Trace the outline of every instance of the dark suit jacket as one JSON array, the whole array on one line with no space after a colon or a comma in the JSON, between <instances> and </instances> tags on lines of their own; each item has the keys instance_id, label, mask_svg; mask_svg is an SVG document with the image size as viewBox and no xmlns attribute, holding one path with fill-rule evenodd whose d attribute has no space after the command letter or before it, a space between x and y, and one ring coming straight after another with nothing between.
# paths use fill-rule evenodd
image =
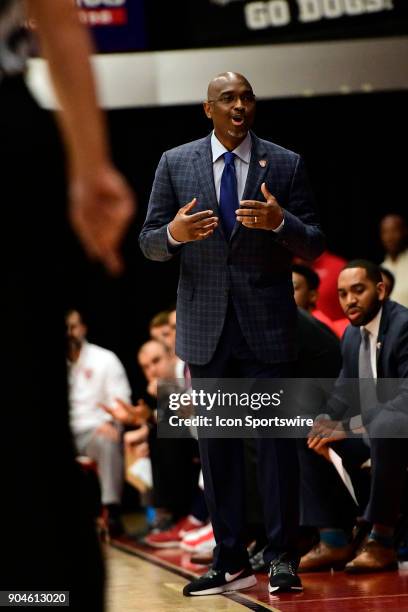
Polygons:
<instances>
[{"instance_id":1,"label":"dark suit jacket","mask_svg":"<svg viewBox=\"0 0 408 612\"><path fill-rule=\"evenodd\" d=\"M252 148L250 164L243 199L265 200L259 188L264 181L285 211L285 223L281 232L247 229L237 222L228 242L220 226L207 240L186 243L180 248L181 264L177 306L177 329L176 352L185 361L199 365L207 364L214 354L224 323L229 296L232 298L242 332L248 344L259 360L269 363L289 362L296 358L295 335L296 314L291 275L292 253L307 259L315 258L322 252L324 240L314 210L301 159L299 155L252 135ZM198 202L195 211L210 209L219 214L213 177L210 136L181 146L164 153L157 169L148 208L147 217L140 236L140 247L147 258L162 261L170 259L175 253L167 241L167 226L181 207L197 196ZM266 164L260 165L259 160L265 160Z\"/></svg>"},{"instance_id":2,"label":"dark suit jacket","mask_svg":"<svg viewBox=\"0 0 408 612\"><path fill-rule=\"evenodd\" d=\"M340 342L336 335L325 325L316 319L305 310L298 308L297 335L298 353L298 357L294 365L293 376L299 378L322 379L330 379L334 382L337 378L341 370L342 364L342 360L340 346Z\"/></svg>"},{"instance_id":3,"label":"dark suit jacket","mask_svg":"<svg viewBox=\"0 0 408 612\"><path fill-rule=\"evenodd\" d=\"M408 414L408 359L408 309L388 299L383 305L377 344L377 380L378 414L391 411L395 413ZM335 387L335 391L328 405L328 412L333 419L347 421L351 417L360 413L360 405L358 379L359 375L358 366L361 335L360 328L349 325L346 329L342 342L343 366ZM385 437L391 437L384 431Z\"/></svg>"}]
</instances>

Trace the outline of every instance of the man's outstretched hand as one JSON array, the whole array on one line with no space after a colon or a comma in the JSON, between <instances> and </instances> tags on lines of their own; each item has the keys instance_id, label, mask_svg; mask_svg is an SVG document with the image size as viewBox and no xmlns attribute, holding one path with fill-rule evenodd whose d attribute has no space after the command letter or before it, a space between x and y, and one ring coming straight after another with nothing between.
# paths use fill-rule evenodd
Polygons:
<instances>
[{"instance_id":1,"label":"man's outstretched hand","mask_svg":"<svg viewBox=\"0 0 408 612\"><path fill-rule=\"evenodd\" d=\"M205 239L212 235L218 224L218 218L214 216L212 210L208 210L196 213L189 214L191 210L195 207L198 199L194 198L188 203L179 209L178 213L169 225L169 230L173 239L179 242L188 242Z\"/></svg>"},{"instance_id":2,"label":"man's outstretched hand","mask_svg":"<svg viewBox=\"0 0 408 612\"><path fill-rule=\"evenodd\" d=\"M269 191L265 182L261 187L262 194L264 195L266 202L261 202L254 200L242 200L240 203L240 208L236 210L237 220L243 225L248 228L256 229L273 230L279 226L283 220L283 211L276 199Z\"/></svg>"}]
</instances>

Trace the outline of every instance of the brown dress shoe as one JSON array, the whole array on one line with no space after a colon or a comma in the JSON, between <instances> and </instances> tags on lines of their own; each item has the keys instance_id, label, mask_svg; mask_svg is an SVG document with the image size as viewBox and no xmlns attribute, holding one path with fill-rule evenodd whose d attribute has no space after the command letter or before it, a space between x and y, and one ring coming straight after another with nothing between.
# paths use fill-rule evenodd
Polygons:
<instances>
[{"instance_id":1,"label":"brown dress shoe","mask_svg":"<svg viewBox=\"0 0 408 612\"><path fill-rule=\"evenodd\" d=\"M200 553L192 554L190 560L193 563L199 565L211 565L213 561L213 553L211 552L209 553Z\"/></svg>"},{"instance_id":2,"label":"brown dress shoe","mask_svg":"<svg viewBox=\"0 0 408 612\"><path fill-rule=\"evenodd\" d=\"M350 544L340 547L332 547L323 542L319 542L315 547L311 549L308 553L301 558L300 564L298 570L300 572L314 572L332 569L343 569L345 565L354 555L354 547Z\"/></svg>"},{"instance_id":3,"label":"brown dress shoe","mask_svg":"<svg viewBox=\"0 0 408 612\"><path fill-rule=\"evenodd\" d=\"M346 564L345 569L346 573L354 573L377 572L397 569L398 567L397 559L395 550L392 548L382 546L374 540L368 540L357 556L353 560Z\"/></svg>"}]
</instances>

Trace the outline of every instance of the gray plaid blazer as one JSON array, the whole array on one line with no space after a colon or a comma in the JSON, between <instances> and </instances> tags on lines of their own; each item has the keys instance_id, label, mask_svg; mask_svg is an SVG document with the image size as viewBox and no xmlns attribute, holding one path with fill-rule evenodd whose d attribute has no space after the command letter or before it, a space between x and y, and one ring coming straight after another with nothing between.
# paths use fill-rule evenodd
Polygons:
<instances>
[{"instance_id":1,"label":"gray plaid blazer","mask_svg":"<svg viewBox=\"0 0 408 612\"><path fill-rule=\"evenodd\" d=\"M140 246L145 256L151 260L165 261L180 253L180 273L177 301L177 328L176 351L180 358L192 364L203 365L211 360L221 334L227 310L228 300L232 299L243 334L249 346L259 360L268 363L288 362L296 358L295 334L297 313L294 300L291 273L292 254L311 260L323 251L324 240L313 207L311 195L300 156L273 143L259 139L252 133L252 148L250 164L243 199L265 200L259 188L264 181L285 211L284 225L280 233L246 228L237 222L228 242L220 225L209 239L187 243L174 250L167 242L167 226L182 206L197 196L198 203L193 212L211 209L218 215L219 211L214 185L211 146L211 136L177 147L164 153L157 168L145 222L140 235Z\"/></svg>"}]
</instances>

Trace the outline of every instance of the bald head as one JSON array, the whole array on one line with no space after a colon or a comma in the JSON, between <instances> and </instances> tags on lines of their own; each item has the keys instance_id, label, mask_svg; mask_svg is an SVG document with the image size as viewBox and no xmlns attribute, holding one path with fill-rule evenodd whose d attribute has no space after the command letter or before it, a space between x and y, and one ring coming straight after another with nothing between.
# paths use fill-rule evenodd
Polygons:
<instances>
[{"instance_id":1,"label":"bald head","mask_svg":"<svg viewBox=\"0 0 408 612\"><path fill-rule=\"evenodd\" d=\"M218 75L211 80L208 86L207 93L207 100L211 100L217 98L222 90L227 87L230 83L234 84L238 81L244 85L252 91L252 87L246 78L242 74L234 72L228 71Z\"/></svg>"},{"instance_id":2,"label":"bald head","mask_svg":"<svg viewBox=\"0 0 408 612\"><path fill-rule=\"evenodd\" d=\"M254 121L256 101L251 85L243 75L235 72L224 72L212 79L208 87L208 99L204 103L204 111L207 117L212 120L216 138L224 145L227 150L232 151L245 139Z\"/></svg>"}]
</instances>

